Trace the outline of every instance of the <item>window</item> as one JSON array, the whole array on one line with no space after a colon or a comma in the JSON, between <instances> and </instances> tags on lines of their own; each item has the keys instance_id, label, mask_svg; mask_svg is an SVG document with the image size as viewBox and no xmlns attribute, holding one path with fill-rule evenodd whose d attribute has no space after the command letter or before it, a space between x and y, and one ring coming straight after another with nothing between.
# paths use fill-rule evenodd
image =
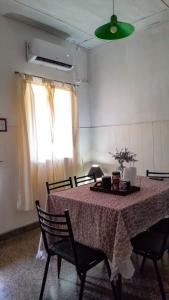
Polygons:
<instances>
[{"instance_id":1,"label":"window","mask_svg":"<svg viewBox=\"0 0 169 300\"><path fill-rule=\"evenodd\" d=\"M36 129L36 134L31 134L30 145L30 150L31 160L40 162L44 162L47 160L69 158L73 158L73 145L72 122L71 93L72 92L59 88L55 88L54 94L53 105L54 107L51 109L47 91L45 86L34 84L32 82L34 112L34 120L29 121L29 129L31 133L33 125ZM34 151L35 144L38 149Z\"/></svg>"},{"instance_id":2,"label":"window","mask_svg":"<svg viewBox=\"0 0 169 300\"><path fill-rule=\"evenodd\" d=\"M30 75L22 74L16 74L16 97L17 101L16 110L17 115L16 138L18 169L17 176L18 187L17 202L17 208L26 211L34 209L34 202L36 198L41 200L45 208L46 198L45 181L53 182L65 179L78 173L80 168L79 142L78 109L76 93L76 89L73 85L43 78L38 78Z\"/></svg>"}]
</instances>

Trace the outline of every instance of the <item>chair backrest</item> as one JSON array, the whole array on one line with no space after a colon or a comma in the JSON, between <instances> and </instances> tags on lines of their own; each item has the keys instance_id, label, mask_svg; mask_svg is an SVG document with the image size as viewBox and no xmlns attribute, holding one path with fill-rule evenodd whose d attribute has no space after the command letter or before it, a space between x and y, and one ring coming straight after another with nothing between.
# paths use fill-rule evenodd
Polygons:
<instances>
[{"instance_id":1,"label":"chair backrest","mask_svg":"<svg viewBox=\"0 0 169 300\"><path fill-rule=\"evenodd\" d=\"M161 220L154 225L150 227L150 230L153 231L166 234L169 234L169 218L165 218Z\"/></svg>"},{"instance_id":2,"label":"chair backrest","mask_svg":"<svg viewBox=\"0 0 169 300\"><path fill-rule=\"evenodd\" d=\"M164 234L164 237L161 248L161 256L163 255L164 251L168 249L169 237L169 218L165 219L164 219L159 222L158 227L159 225L158 231L159 229L159 232Z\"/></svg>"},{"instance_id":3,"label":"chair backrest","mask_svg":"<svg viewBox=\"0 0 169 300\"><path fill-rule=\"evenodd\" d=\"M169 218L165 218L161 220L154 225L150 227L150 230L156 233L162 234L161 235L161 248L160 253L161 251L160 255L162 256L165 250L168 249L169 235Z\"/></svg>"},{"instance_id":4,"label":"chair backrest","mask_svg":"<svg viewBox=\"0 0 169 300\"><path fill-rule=\"evenodd\" d=\"M50 191L53 190L59 189L63 188L64 189L68 187L71 188L73 188L73 184L72 179L70 176L68 179L60 181L49 183L50 182L46 182L46 185L47 193L50 194Z\"/></svg>"},{"instance_id":5,"label":"chair backrest","mask_svg":"<svg viewBox=\"0 0 169 300\"><path fill-rule=\"evenodd\" d=\"M67 211L66 209L63 214L52 214L45 211L40 207L40 203L38 199L35 201L39 222L42 234L44 245L47 253L50 253L50 246L52 239L57 243L61 242L61 240L70 240L70 246L73 251L73 253L75 260L76 268L78 268L78 262L76 249L73 232L68 209ZM57 237L57 242L56 240Z\"/></svg>"},{"instance_id":6,"label":"chair backrest","mask_svg":"<svg viewBox=\"0 0 169 300\"><path fill-rule=\"evenodd\" d=\"M169 178L169 172L158 172L146 170L146 176L153 178L160 178L158 179L162 178L161 179L165 178Z\"/></svg>"},{"instance_id":7,"label":"chair backrest","mask_svg":"<svg viewBox=\"0 0 169 300\"><path fill-rule=\"evenodd\" d=\"M74 179L75 185L76 187L83 184L94 182L96 182L96 178L94 173L93 175L88 176L90 175L77 176L79 177L75 176L74 175Z\"/></svg>"}]
</instances>

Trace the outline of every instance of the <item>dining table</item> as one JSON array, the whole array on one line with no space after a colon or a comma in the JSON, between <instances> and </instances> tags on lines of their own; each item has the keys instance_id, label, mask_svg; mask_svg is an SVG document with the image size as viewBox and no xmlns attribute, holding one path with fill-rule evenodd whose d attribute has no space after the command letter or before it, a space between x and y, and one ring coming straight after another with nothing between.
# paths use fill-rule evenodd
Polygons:
<instances>
[{"instance_id":1,"label":"dining table","mask_svg":"<svg viewBox=\"0 0 169 300\"><path fill-rule=\"evenodd\" d=\"M140 187L139 191L124 196L90 190L90 187L94 184L87 184L65 190L49 193L46 205L47 212L59 214L68 208L72 225L75 240L92 247L102 249L108 257L112 272L112 279L118 274L125 278L132 278L134 271L134 267L131 259L132 251L131 238L146 230L160 220L169 215L169 179L161 180L155 180L142 176L137 176L135 185ZM42 240L39 246L39 253L42 253L43 249Z\"/></svg>"}]
</instances>

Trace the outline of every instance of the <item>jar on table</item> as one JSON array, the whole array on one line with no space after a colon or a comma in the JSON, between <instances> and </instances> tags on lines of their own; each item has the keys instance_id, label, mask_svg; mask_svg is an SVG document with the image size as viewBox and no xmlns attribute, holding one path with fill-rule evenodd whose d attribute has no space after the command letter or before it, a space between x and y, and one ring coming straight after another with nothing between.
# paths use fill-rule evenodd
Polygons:
<instances>
[{"instance_id":1,"label":"jar on table","mask_svg":"<svg viewBox=\"0 0 169 300\"><path fill-rule=\"evenodd\" d=\"M117 172L112 172L112 181L113 189L115 190L119 190L120 178L120 172L115 171Z\"/></svg>"}]
</instances>

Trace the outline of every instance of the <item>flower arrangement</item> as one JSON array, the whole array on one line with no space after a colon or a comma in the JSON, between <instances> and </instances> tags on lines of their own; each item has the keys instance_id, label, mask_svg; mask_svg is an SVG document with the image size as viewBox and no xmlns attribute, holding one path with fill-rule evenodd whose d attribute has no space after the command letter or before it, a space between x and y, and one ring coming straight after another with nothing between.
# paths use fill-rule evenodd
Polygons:
<instances>
[{"instance_id":1,"label":"flower arrangement","mask_svg":"<svg viewBox=\"0 0 169 300\"><path fill-rule=\"evenodd\" d=\"M136 154L135 154L128 150L129 149L125 147L124 149L122 148L119 152L117 148L116 150L116 153L109 152L109 153L116 161L117 159L120 167L119 168L122 172L123 174L124 166L124 162L131 163L133 163L137 161L136 158Z\"/></svg>"}]
</instances>

